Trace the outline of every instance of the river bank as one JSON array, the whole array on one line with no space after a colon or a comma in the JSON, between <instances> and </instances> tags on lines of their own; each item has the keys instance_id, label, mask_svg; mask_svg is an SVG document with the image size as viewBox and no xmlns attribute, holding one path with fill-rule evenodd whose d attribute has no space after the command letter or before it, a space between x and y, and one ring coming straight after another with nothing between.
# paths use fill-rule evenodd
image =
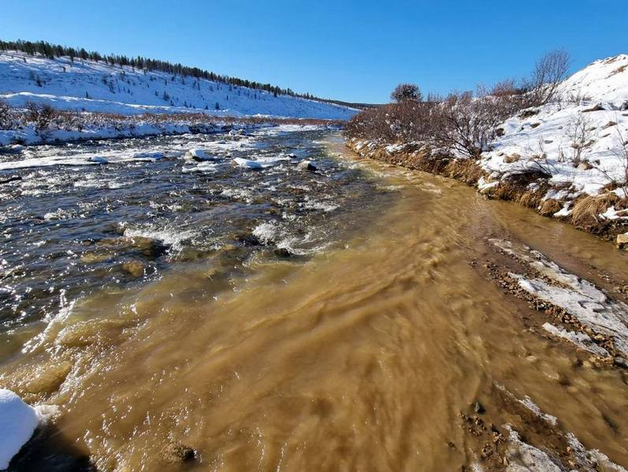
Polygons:
<instances>
[{"instance_id":1,"label":"river bank","mask_svg":"<svg viewBox=\"0 0 628 472\"><path fill-rule=\"evenodd\" d=\"M513 202L531 209L548 218L571 224L577 228L595 235L605 240L614 242L621 249L627 247L628 238L625 233L628 229L628 223L623 215L628 207L628 200L625 196L621 187L608 185L602 194L595 196L584 193L574 194L564 190L569 186L556 186L549 183L540 168L524 169L499 179L483 166L483 162L479 159L457 157L445 151L421 143L397 144L388 144L373 140L365 140L349 138L346 145L359 156L454 179L469 185L488 198Z\"/></svg>"},{"instance_id":2,"label":"river bank","mask_svg":"<svg viewBox=\"0 0 628 472\"><path fill-rule=\"evenodd\" d=\"M135 138L164 135L203 134L238 132L276 126L321 126L340 127L342 122L335 120L287 118L278 118L261 116L239 117L220 117L201 112L123 115L95 112L63 111L48 107L31 104L31 108L14 109L0 103L0 152L19 152L23 146L49 144L78 143L93 140Z\"/></svg>"}]
</instances>

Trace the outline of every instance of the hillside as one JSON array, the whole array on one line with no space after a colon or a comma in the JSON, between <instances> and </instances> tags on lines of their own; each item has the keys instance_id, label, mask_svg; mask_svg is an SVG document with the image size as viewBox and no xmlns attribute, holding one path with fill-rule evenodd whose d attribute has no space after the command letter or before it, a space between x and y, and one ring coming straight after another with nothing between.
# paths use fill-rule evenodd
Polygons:
<instances>
[{"instance_id":1,"label":"hillside","mask_svg":"<svg viewBox=\"0 0 628 472\"><path fill-rule=\"evenodd\" d=\"M121 114L203 112L218 116L232 116L236 117L257 115L280 117L326 119L348 119L356 113L355 109L346 106L294 96L271 93L267 91L232 85L206 79L111 64L103 61L65 57L52 59L41 56L33 56L17 51L2 51L0 55L0 97L16 108L23 106L28 102L48 104L62 110L80 110Z\"/></svg>"},{"instance_id":2,"label":"hillside","mask_svg":"<svg viewBox=\"0 0 628 472\"><path fill-rule=\"evenodd\" d=\"M558 89L558 101L528 111L506 121L501 127L503 133L493 145L493 150L483 154L481 164L486 171L490 172L489 179L495 181L528 171L541 171L548 177L546 182L552 189L544 197L542 204L548 214L567 217L572 215L577 199L587 195L592 196L604 195L608 188L613 196L607 195L608 205L601 205L599 214L592 215L591 224L597 225L599 221L623 220L628 216L623 202L616 208L615 202L627 196L626 179L628 172L628 55L620 55L595 62L565 80Z\"/></svg>"}]
</instances>

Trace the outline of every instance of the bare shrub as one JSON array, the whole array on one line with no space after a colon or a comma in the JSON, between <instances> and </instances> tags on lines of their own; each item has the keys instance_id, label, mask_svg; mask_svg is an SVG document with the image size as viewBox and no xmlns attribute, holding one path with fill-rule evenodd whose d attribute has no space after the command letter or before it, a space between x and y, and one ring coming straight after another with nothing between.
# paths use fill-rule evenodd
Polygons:
<instances>
[{"instance_id":1,"label":"bare shrub","mask_svg":"<svg viewBox=\"0 0 628 472\"><path fill-rule=\"evenodd\" d=\"M391 94L391 98L396 102L401 103L407 101L417 101L417 102L422 100L422 94L419 87L414 84L404 83L398 85Z\"/></svg>"},{"instance_id":2,"label":"bare shrub","mask_svg":"<svg viewBox=\"0 0 628 472\"><path fill-rule=\"evenodd\" d=\"M11 108L9 104L4 100L0 100L0 129L11 129L13 121L13 113Z\"/></svg>"},{"instance_id":3,"label":"bare shrub","mask_svg":"<svg viewBox=\"0 0 628 472\"><path fill-rule=\"evenodd\" d=\"M563 49L552 51L547 53L536 62L532 75L528 82L527 87L529 90L529 106L540 106L550 102L555 98L557 89L560 83L566 78L570 65L571 61L569 53Z\"/></svg>"},{"instance_id":4,"label":"bare shrub","mask_svg":"<svg viewBox=\"0 0 628 472\"><path fill-rule=\"evenodd\" d=\"M576 117L568 127L567 132L569 140L569 144L572 150L572 162L575 167L579 165L582 161L582 156L585 149L593 143L591 137L589 120L582 113L578 113Z\"/></svg>"},{"instance_id":5,"label":"bare shrub","mask_svg":"<svg viewBox=\"0 0 628 472\"><path fill-rule=\"evenodd\" d=\"M350 137L388 142L422 142L435 145L475 159L483 151L488 149L498 133L497 128L500 123L520 110L523 103L521 90L516 88L514 81L505 81L490 89L478 88L477 98L470 92L454 93L443 99L435 95L430 95L428 101L424 102L412 99L404 99L392 104L366 110L352 118L347 124L345 132Z\"/></svg>"},{"instance_id":6,"label":"bare shrub","mask_svg":"<svg viewBox=\"0 0 628 472\"><path fill-rule=\"evenodd\" d=\"M512 103L503 97L491 95L476 98L469 92L451 94L436 110L432 119L434 136L438 143L473 158L478 157L480 153L488 149L491 142L495 139L497 126L512 113Z\"/></svg>"},{"instance_id":7,"label":"bare shrub","mask_svg":"<svg viewBox=\"0 0 628 472\"><path fill-rule=\"evenodd\" d=\"M49 129L53 120L59 116L59 114L55 108L47 104L38 105L38 104L31 102L26 102L26 120L31 123L33 123L38 131L45 131Z\"/></svg>"}]
</instances>

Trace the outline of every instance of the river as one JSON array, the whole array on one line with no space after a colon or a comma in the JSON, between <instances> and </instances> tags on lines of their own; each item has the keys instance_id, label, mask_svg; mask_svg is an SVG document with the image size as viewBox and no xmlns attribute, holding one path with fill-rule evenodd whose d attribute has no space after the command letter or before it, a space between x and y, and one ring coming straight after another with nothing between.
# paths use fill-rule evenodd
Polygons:
<instances>
[{"instance_id":1,"label":"river","mask_svg":"<svg viewBox=\"0 0 628 472\"><path fill-rule=\"evenodd\" d=\"M598 470L618 470L610 461L628 467L628 379L624 368L600 364L590 352L542 329L549 316L504 279L516 271L530 278L537 263L586 279L614 300L611 310L623 310L628 269L626 255L591 236L512 204L486 200L468 187L446 179L363 160L347 151L336 131L264 129L244 136L183 136L32 148L29 159L67 158L81 165L90 155L104 156L110 164L7 168L23 178L0 186L2 295L0 302L0 387L11 388L28 401L59 406L56 418L15 461L15 470L86 470L89 460L101 470L135 471L172 470L334 470L415 471L458 470L480 464L490 471L527 464L538 450L566 465L578 452L571 438L585 450L600 450L609 460L596 458ZM181 159L186 148L202 148L216 159L198 163ZM233 157L259 159L265 168L253 171L232 165ZM296 169L304 158L316 162L316 172Z\"/></svg>"}]
</instances>

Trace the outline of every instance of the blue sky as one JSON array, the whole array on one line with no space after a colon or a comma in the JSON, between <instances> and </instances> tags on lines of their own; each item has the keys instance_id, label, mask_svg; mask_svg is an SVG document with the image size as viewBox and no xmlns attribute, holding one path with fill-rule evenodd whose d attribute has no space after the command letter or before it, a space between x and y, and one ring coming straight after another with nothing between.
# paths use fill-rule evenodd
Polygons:
<instances>
[{"instance_id":1,"label":"blue sky","mask_svg":"<svg viewBox=\"0 0 628 472\"><path fill-rule=\"evenodd\" d=\"M628 0L528 0L521 2L510 0L442 0L438 1L330 0L291 1L235 0L138 1L126 0L0 0L0 39L40 40L80 47L105 53L117 53L165 59L229 75L287 87L325 97L362 102L386 102L393 87L400 82L416 82L425 93L473 89L477 83L489 84L507 77L521 78L529 72L536 58L548 50L565 47L572 54L574 71L596 59L628 52Z\"/></svg>"}]
</instances>

